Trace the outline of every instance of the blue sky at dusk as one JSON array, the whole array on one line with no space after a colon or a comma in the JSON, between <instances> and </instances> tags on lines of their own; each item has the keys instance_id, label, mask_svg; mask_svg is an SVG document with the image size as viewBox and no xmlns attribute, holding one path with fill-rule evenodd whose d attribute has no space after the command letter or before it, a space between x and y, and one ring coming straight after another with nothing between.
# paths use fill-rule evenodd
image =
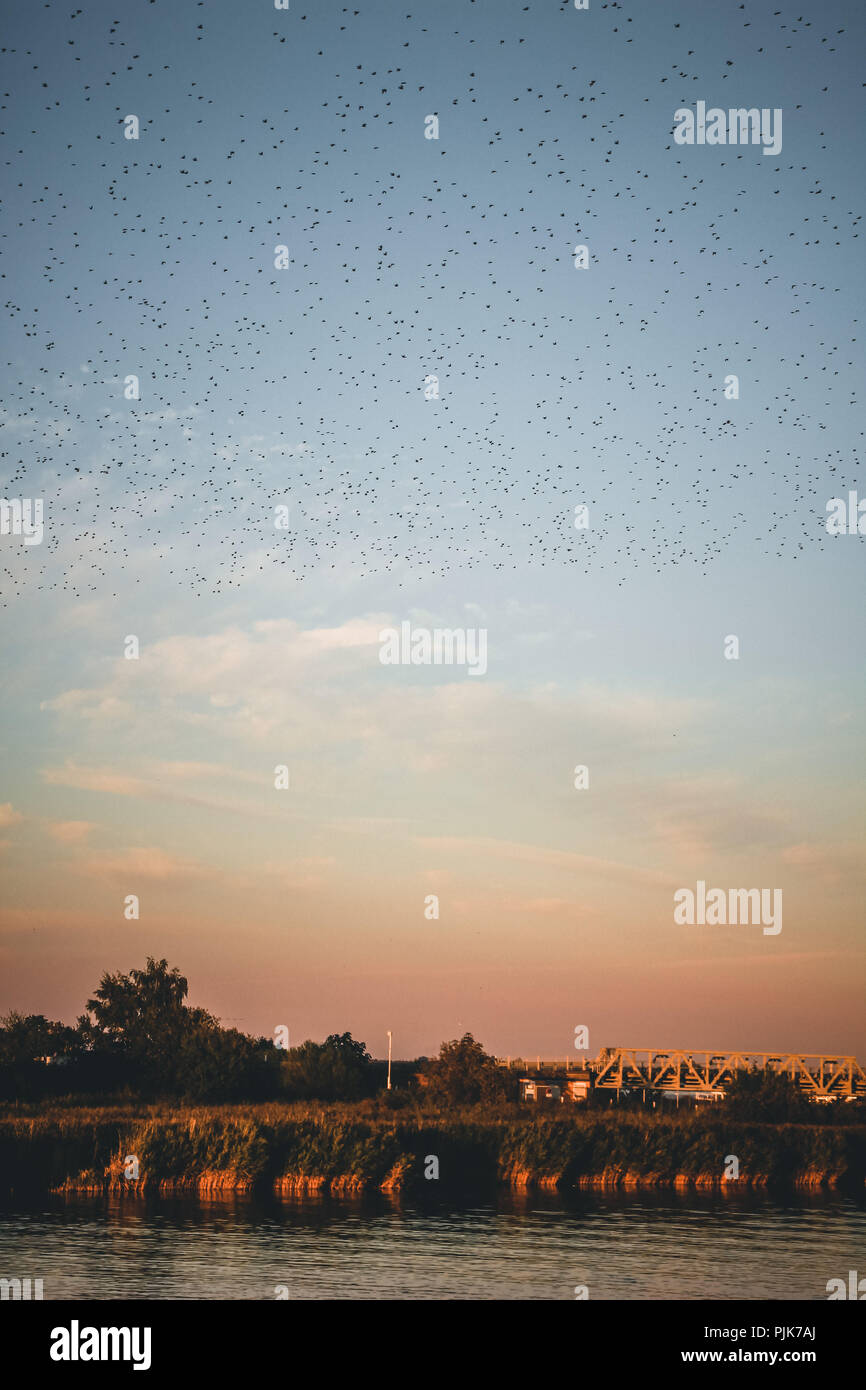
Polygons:
<instances>
[{"instance_id":1,"label":"blue sky at dusk","mask_svg":"<svg viewBox=\"0 0 866 1390\"><path fill-rule=\"evenodd\" d=\"M287 1023L294 1039L348 1029L380 1056L390 1026L398 1055L414 1056L468 1030L498 1053L566 1054L577 1023L589 1025L591 1044L863 1051L862 537L827 535L826 502L865 485L861 453L863 11L857 4L687 4L395 4L131 3L18 7L3 26L3 497L44 498L44 542L0 536L4 770L0 798L0 1005L73 1020L102 972L165 956L189 975L193 1001L258 1034ZM675 925L672 894L697 882L784 890L784 930ZM488 672L381 665L378 632L401 623L488 630ZM674 112L697 104L783 110L783 148L675 144ZM289 791L274 790L274 765L289 765ZM128 893L140 895L140 920L123 919ZM574 765L590 767L590 789L574 789ZM739 636L740 660L724 659L727 635ZM122 655L129 633L141 642L137 662Z\"/></svg>"}]
</instances>

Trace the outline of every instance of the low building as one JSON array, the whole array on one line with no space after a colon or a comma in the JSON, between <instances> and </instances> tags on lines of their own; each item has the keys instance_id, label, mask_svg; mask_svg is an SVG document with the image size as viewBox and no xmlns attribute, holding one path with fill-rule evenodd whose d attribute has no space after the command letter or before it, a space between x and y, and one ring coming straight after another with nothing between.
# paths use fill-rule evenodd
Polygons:
<instances>
[{"instance_id":1,"label":"low building","mask_svg":"<svg viewBox=\"0 0 866 1390\"><path fill-rule=\"evenodd\" d=\"M569 1071L556 1074L538 1072L521 1076L518 1083L520 1101L550 1101L579 1103L587 1100L591 1082L589 1071Z\"/></svg>"},{"instance_id":2,"label":"low building","mask_svg":"<svg viewBox=\"0 0 866 1390\"><path fill-rule=\"evenodd\" d=\"M726 1092L718 1088L703 1090L688 1088L667 1088L657 1091L652 1088L645 1088L644 1096L659 1094L665 1099L674 1100L679 1104L680 1100L688 1101L692 1103L714 1103L724 1100ZM642 1089L636 1086L635 1090Z\"/></svg>"}]
</instances>

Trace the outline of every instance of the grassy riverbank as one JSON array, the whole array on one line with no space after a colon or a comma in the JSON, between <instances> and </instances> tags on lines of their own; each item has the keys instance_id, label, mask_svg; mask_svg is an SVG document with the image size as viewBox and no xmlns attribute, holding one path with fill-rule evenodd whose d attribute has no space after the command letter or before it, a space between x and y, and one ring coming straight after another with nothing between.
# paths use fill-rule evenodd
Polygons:
<instances>
[{"instance_id":1,"label":"grassy riverbank","mask_svg":"<svg viewBox=\"0 0 866 1390\"><path fill-rule=\"evenodd\" d=\"M866 1128L734 1122L709 1114L667 1115L584 1112L544 1114L506 1107L449 1112L386 1113L376 1107L305 1104L202 1108L135 1106L52 1109L38 1114L0 1113L0 1186L5 1194L34 1190L247 1190L267 1188L288 1192L432 1189L430 1158L438 1160L437 1189L458 1192L491 1185L576 1187L590 1185L760 1186L773 1183L814 1186L863 1183L866 1174ZM739 1184L723 1181L732 1154L739 1162ZM138 1181L124 1175L124 1160L133 1154L138 1162Z\"/></svg>"}]
</instances>

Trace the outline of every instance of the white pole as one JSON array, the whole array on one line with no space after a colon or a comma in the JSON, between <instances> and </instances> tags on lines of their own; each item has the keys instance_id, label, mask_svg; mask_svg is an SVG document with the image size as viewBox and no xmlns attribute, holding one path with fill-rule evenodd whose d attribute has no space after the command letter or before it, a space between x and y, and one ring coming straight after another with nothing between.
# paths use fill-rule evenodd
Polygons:
<instances>
[{"instance_id":1,"label":"white pole","mask_svg":"<svg viewBox=\"0 0 866 1390\"><path fill-rule=\"evenodd\" d=\"M391 1090L391 1064L392 1042L392 1034L389 1029L387 1036L388 1036L388 1055L387 1090Z\"/></svg>"}]
</instances>

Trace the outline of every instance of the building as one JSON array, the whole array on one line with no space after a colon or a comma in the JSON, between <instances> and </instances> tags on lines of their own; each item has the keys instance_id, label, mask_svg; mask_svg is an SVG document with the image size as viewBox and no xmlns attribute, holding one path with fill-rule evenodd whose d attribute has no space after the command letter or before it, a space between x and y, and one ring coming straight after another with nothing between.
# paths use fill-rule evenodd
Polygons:
<instances>
[{"instance_id":1,"label":"building","mask_svg":"<svg viewBox=\"0 0 866 1390\"><path fill-rule=\"evenodd\" d=\"M547 1101L580 1103L586 1101L590 1089L591 1081L589 1071L580 1069L555 1073L538 1071L521 1076L518 1082L518 1093L521 1101Z\"/></svg>"},{"instance_id":2,"label":"building","mask_svg":"<svg viewBox=\"0 0 866 1390\"><path fill-rule=\"evenodd\" d=\"M660 1094L663 1098L676 1101L678 1106L680 1100L687 1101L691 1103L714 1103L724 1100L726 1092L720 1089L701 1090L686 1088L667 1088L660 1091L652 1090L644 1090L642 1095ZM636 1087L635 1090L642 1089Z\"/></svg>"}]
</instances>

